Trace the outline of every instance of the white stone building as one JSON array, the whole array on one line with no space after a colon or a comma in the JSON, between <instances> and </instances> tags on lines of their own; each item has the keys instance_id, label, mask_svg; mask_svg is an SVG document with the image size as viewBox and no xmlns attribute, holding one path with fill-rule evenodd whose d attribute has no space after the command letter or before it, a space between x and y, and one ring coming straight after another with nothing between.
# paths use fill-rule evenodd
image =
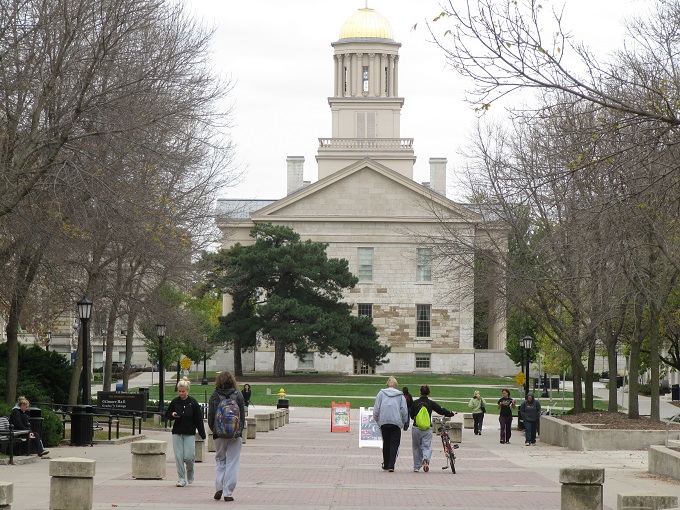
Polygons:
<instances>
[{"instance_id":1,"label":"white stone building","mask_svg":"<svg viewBox=\"0 0 680 510\"><path fill-rule=\"evenodd\" d=\"M427 238L440 235L442 228L475 246L492 241L505 246L503 230L484 221L478 211L446 199L446 158L430 158L430 183L419 184L413 180L414 140L401 137L400 115L404 99L398 96L400 43L394 41L388 20L370 8L357 10L342 26L339 39L334 44L334 95L328 99L332 122L331 137L320 138L317 156L318 180L313 183L303 182L303 156L287 157L287 196L279 200L219 200L218 226L224 231L223 248L235 243L250 244L249 232L255 223L264 222L289 226L304 239L328 243L328 256L347 259L352 272L359 278L359 284L345 295L357 314L371 315L382 342L390 344L389 364L376 368L377 373L428 372L470 374L475 373L512 375L518 371L505 354L505 313L500 299L491 303L488 349L476 352L473 343L473 298L472 249L462 249L453 256L443 257ZM314 354L301 361L287 354L286 370L311 369L321 372L372 373L361 361L339 355L322 357ZM273 365L273 346L260 345L255 353L244 354L244 370L271 372ZM230 301L225 299L224 315L230 311Z\"/></svg>"}]
</instances>

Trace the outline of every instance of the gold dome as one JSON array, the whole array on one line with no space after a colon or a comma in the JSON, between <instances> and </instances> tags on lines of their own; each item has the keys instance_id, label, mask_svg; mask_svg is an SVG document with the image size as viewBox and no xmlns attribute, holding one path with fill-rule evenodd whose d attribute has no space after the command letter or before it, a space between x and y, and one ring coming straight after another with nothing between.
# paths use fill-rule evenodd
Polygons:
<instances>
[{"instance_id":1,"label":"gold dome","mask_svg":"<svg viewBox=\"0 0 680 510\"><path fill-rule=\"evenodd\" d=\"M362 8L353 14L346 20L341 29L339 39L368 38L386 39L392 40L393 36L392 29L389 23L383 16L372 9L368 8Z\"/></svg>"}]
</instances>

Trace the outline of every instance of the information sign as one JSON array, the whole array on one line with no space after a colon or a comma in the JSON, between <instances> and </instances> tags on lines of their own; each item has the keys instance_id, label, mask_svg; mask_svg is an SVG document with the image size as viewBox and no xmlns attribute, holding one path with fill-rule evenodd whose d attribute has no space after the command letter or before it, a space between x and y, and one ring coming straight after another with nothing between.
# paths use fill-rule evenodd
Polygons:
<instances>
[{"instance_id":1,"label":"information sign","mask_svg":"<svg viewBox=\"0 0 680 510\"><path fill-rule=\"evenodd\" d=\"M146 411L147 401L147 397L146 393L120 392L107 392L99 391L97 393L98 407L104 409L122 411Z\"/></svg>"},{"instance_id":2,"label":"information sign","mask_svg":"<svg viewBox=\"0 0 680 510\"><path fill-rule=\"evenodd\" d=\"M360 407L360 424L359 447L375 447L382 448L382 437L380 428L373 418L373 408L366 408Z\"/></svg>"},{"instance_id":3,"label":"information sign","mask_svg":"<svg viewBox=\"0 0 680 510\"><path fill-rule=\"evenodd\" d=\"M331 432L350 432L350 402L332 402L331 407Z\"/></svg>"}]
</instances>

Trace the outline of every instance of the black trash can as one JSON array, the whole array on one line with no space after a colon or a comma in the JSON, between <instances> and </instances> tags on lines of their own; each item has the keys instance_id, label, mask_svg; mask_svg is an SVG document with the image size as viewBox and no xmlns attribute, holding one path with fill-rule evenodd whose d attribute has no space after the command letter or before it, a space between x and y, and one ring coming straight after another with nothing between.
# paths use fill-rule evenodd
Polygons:
<instances>
[{"instance_id":1,"label":"black trash can","mask_svg":"<svg viewBox=\"0 0 680 510\"><path fill-rule=\"evenodd\" d=\"M277 409L288 408L289 408L289 400L285 398L280 398L279 400L278 398Z\"/></svg>"},{"instance_id":2,"label":"black trash can","mask_svg":"<svg viewBox=\"0 0 680 510\"><path fill-rule=\"evenodd\" d=\"M150 389L147 387L139 387L137 392L144 394L145 396L145 407L144 405L145 410L143 413L143 419L147 419L149 417L149 413L146 412L146 408L148 408L148 404L150 396Z\"/></svg>"},{"instance_id":3,"label":"black trash can","mask_svg":"<svg viewBox=\"0 0 680 510\"><path fill-rule=\"evenodd\" d=\"M671 393L672 401L680 401L680 384L673 384L671 387Z\"/></svg>"},{"instance_id":4,"label":"black trash can","mask_svg":"<svg viewBox=\"0 0 680 510\"><path fill-rule=\"evenodd\" d=\"M623 376L617 376L616 379L616 385L617 389L622 387L623 385Z\"/></svg>"},{"instance_id":5,"label":"black trash can","mask_svg":"<svg viewBox=\"0 0 680 510\"><path fill-rule=\"evenodd\" d=\"M31 431L38 437L42 438L43 422L42 413L40 408L36 408L30 407L27 411L28 418ZM33 452L37 453L38 446L36 445L36 441L31 440L28 444L29 452Z\"/></svg>"},{"instance_id":6,"label":"black trash can","mask_svg":"<svg viewBox=\"0 0 680 510\"><path fill-rule=\"evenodd\" d=\"M74 405L71 416L71 446L85 446L93 444L93 421L94 407L90 405Z\"/></svg>"}]
</instances>

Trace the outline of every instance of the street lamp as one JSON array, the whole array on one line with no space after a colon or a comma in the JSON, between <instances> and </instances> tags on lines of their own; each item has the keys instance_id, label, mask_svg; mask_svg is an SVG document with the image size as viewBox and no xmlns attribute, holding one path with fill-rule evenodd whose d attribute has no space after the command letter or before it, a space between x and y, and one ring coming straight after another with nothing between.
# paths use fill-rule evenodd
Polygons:
<instances>
[{"instance_id":1,"label":"street lamp","mask_svg":"<svg viewBox=\"0 0 680 510\"><path fill-rule=\"evenodd\" d=\"M206 369L207 347L207 343L208 335L204 333L203 337L204 341L204 349L203 370L203 378L201 384L202 385L208 385L207 373Z\"/></svg>"},{"instance_id":2,"label":"street lamp","mask_svg":"<svg viewBox=\"0 0 680 510\"><path fill-rule=\"evenodd\" d=\"M81 401L83 405L90 405L90 388L89 365L89 361L88 344L89 340L88 331L88 323L91 317L92 309L92 302L84 296L77 304L78 317L82 326L82 372L81 376L82 386L82 397Z\"/></svg>"},{"instance_id":3,"label":"street lamp","mask_svg":"<svg viewBox=\"0 0 680 510\"><path fill-rule=\"evenodd\" d=\"M525 391L525 398L529 391L529 382L530 360L530 353L533 341L533 338L528 335L521 339L521 343L526 351L526 368Z\"/></svg>"},{"instance_id":4,"label":"street lamp","mask_svg":"<svg viewBox=\"0 0 680 510\"><path fill-rule=\"evenodd\" d=\"M166 328L165 324L157 324L157 334L159 342L158 354L159 374L159 414L163 415L164 409L164 370L163 347L163 340L165 336L166 332Z\"/></svg>"}]
</instances>

